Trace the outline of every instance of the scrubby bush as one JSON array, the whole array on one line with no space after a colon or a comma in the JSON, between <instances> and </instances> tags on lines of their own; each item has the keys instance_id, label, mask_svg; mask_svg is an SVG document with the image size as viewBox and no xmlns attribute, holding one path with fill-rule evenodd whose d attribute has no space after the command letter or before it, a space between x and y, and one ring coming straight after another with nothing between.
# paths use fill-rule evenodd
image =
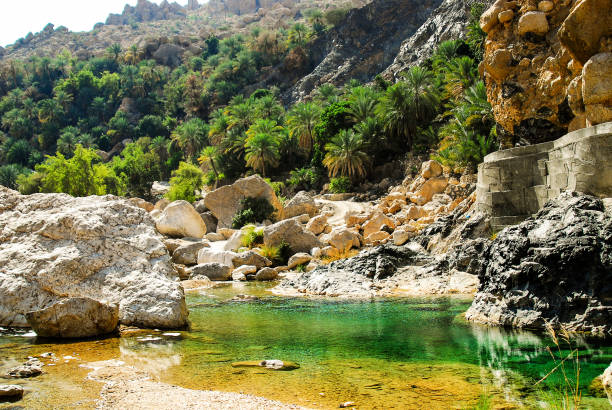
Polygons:
<instances>
[{"instance_id":1,"label":"scrubby bush","mask_svg":"<svg viewBox=\"0 0 612 410\"><path fill-rule=\"evenodd\" d=\"M347 177L339 177L337 178L331 178L329 188L330 192L336 194L349 192L351 188L351 180Z\"/></svg>"},{"instance_id":2,"label":"scrubby bush","mask_svg":"<svg viewBox=\"0 0 612 410\"><path fill-rule=\"evenodd\" d=\"M170 180L170 189L166 195L167 198L172 201L179 200L185 200L189 202L195 202L196 198L196 190L202 189L203 181L203 172L197 167L191 164L180 162L178 170L173 172L173 176Z\"/></svg>"},{"instance_id":3,"label":"scrubby bush","mask_svg":"<svg viewBox=\"0 0 612 410\"><path fill-rule=\"evenodd\" d=\"M236 213L232 220L232 226L234 229L238 229L250 223L262 222L265 220L270 220L274 219L275 209L266 198L247 197L241 201L242 210Z\"/></svg>"},{"instance_id":4,"label":"scrubby bush","mask_svg":"<svg viewBox=\"0 0 612 410\"><path fill-rule=\"evenodd\" d=\"M241 243L242 247L251 249L259 245L263 244L263 229L259 227L259 229L254 226L248 226L243 230L243 234L241 238Z\"/></svg>"}]
</instances>

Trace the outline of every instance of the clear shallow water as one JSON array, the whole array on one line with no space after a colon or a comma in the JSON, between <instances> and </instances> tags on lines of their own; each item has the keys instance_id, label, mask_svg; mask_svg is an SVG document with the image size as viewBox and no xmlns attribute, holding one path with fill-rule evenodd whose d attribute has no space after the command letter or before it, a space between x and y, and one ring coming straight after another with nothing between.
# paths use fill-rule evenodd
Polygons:
<instances>
[{"instance_id":1,"label":"clear shallow water","mask_svg":"<svg viewBox=\"0 0 612 410\"><path fill-rule=\"evenodd\" d=\"M371 301L347 301L328 299L295 299L270 296L265 284L236 284L223 286L188 296L192 326L190 331L170 333L148 331L121 338L60 344L36 344L36 339L4 332L0 337L0 365L1 371L27 356L49 351L57 355L52 367L45 366L46 375L23 382L30 393L23 403L28 407L46 404L86 407L92 405L99 392L99 384L82 380L88 371L78 366L88 361L118 359L150 371L158 380L190 388L243 392L317 408L337 408L340 402L353 401L361 408L471 408L483 394L490 397L493 404L505 408L533 406L543 391L561 385L560 374L549 377L541 389L532 386L554 366L546 347L553 343L542 335L479 326L465 323L459 317L469 306L470 300L448 297L391 299ZM577 340L581 356L581 382L587 407L608 409L607 400L587 397L586 386L607 367L612 359L612 341ZM289 360L300 364L300 369L288 372L279 372L231 367L232 362L265 359ZM238 294L250 294L260 298L253 301L231 301Z\"/></svg>"}]
</instances>

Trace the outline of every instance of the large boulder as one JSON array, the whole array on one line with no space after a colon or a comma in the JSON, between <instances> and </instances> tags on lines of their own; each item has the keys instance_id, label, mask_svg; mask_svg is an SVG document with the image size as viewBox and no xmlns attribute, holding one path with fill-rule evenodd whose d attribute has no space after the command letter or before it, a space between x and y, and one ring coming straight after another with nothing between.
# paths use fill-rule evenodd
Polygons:
<instances>
[{"instance_id":1,"label":"large boulder","mask_svg":"<svg viewBox=\"0 0 612 410\"><path fill-rule=\"evenodd\" d=\"M186 201L181 200L173 202L166 207L156 221L156 226L159 232L166 235L177 237L189 237L202 238L207 232L206 225L201 217L190 203Z\"/></svg>"},{"instance_id":2,"label":"large boulder","mask_svg":"<svg viewBox=\"0 0 612 410\"><path fill-rule=\"evenodd\" d=\"M0 186L0 326L28 326L25 313L43 309L65 298L87 297L119 306L119 319L122 324L156 328L175 328L185 326L188 314L183 290L178 282L162 237L156 232L152 218L143 210L133 205L127 200L111 196L78 198L63 194L37 194L26 196Z\"/></svg>"},{"instance_id":3,"label":"large boulder","mask_svg":"<svg viewBox=\"0 0 612 410\"><path fill-rule=\"evenodd\" d=\"M264 228L264 244L267 246L279 246L283 241L287 243L294 252L301 252L310 253L311 249L317 247L321 247L321 244L315 235L310 232L304 230L303 226L295 219L287 219Z\"/></svg>"},{"instance_id":4,"label":"large boulder","mask_svg":"<svg viewBox=\"0 0 612 410\"><path fill-rule=\"evenodd\" d=\"M541 328L548 324L565 327L572 330L608 334L612 333L612 215L605 211L603 201L594 197L567 192L549 202L535 216L518 225L506 228L473 259L479 261L475 270L479 277L481 284L472 305L466 314L468 320L488 324L532 328Z\"/></svg>"},{"instance_id":5,"label":"large boulder","mask_svg":"<svg viewBox=\"0 0 612 410\"><path fill-rule=\"evenodd\" d=\"M234 252L228 251L222 251L214 249L208 248L203 248L198 252L197 263L199 264L214 263L218 263L233 267L233 260L238 255Z\"/></svg>"},{"instance_id":6,"label":"large boulder","mask_svg":"<svg viewBox=\"0 0 612 410\"><path fill-rule=\"evenodd\" d=\"M328 214L323 214L314 217L308 222L306 226L306 230L316 235L323 233L328 226Z\"/></svg>"},{"instance_id":7,"label":"large boulder","mask_svg":"<svg viewBox=\"0 0 612 410\"><path fill-rule=\"evenodd\" d=\"M218 220L218 228L231 228L233 216L242 209L241 200L250 197L263 198L269 201L276 211L276 219L282 219L283 215L283 208L274 191L270 185L258 175L254 175L249 177L237 180L234 184L221 187L207 194L204 198L204 203L206 207Z\"/></svg>"},{"instance_id":8,"label":"large boulder","mask_svg":"<svg viewBox=\"0 0 612 410\"><path fill-rule=\"evenodd\" d=\"M172 256L173 263L188 265L193 265L197 263L197 258L198 254L201 249L210 247L209 242L200 241L196 242L191 242L180 246L173 251Z\"/></svg>"},{"instance_id":9,"label":"large boulder","mask_svg":"<svg viewBox=\"0 0 612 410\"><path fill-rule=\"evenodd\" d=\"M93 299L79 297L59 301L44 309L26 313L26 319L38 336L56 338L83 338L108 334L114 331L117 327L119 319L119 311L118 306L105 304Z\"/></svg>"},{"instance_id":10,"label":"large boulder","mask_svg":"<svg viewBox=\"0 0 612 410\"><path fill-rule=\"evenodd\" d=\"M312 219L318 212L318 208L315 203L314 198L305 191L301 191L285 204L284 209L284 218L290 218L302 215L307 213Z\"/></svg>"},{"instance_id":11,"label":"large boulder","mask_svg":"<svg viewBox=\"0 0 612 410\"><path fill-rule=\"evenodd\" d=\"M237 253L236 256L232 259L233 267L237 268L244 265L250 265L255 266L259 269L260 268L272 266L272 262L267 258L263 256L252 250L243 252Z\"/></svg>"},{"instance_id":12,"label":"large boulder","mask_svg":"<svg viewBox=\"0 0 612 410\"><path fill-rule=\"evenodd\" d=\"M213 281L225 281L231 279L231 273L232 269L230 266L219 263L203 263L205 264L200 264L193 267L188 270L190 274L190 280L197 280L203 277L205 277Z\"/></svg>"},{"instance_id":13,"label":"large boulder","mask_svg":"<svg viewBox=\"0 0 612 410\"><path fill-rule=\"evenodd\" d=\"M341 227L336 227L328 234L321 236L321 242L328 244L343 253L348 252L352 247L359 248L361 245L361 240L360 235L353 230L347 228Z\"/></svg>"}]
</instances>

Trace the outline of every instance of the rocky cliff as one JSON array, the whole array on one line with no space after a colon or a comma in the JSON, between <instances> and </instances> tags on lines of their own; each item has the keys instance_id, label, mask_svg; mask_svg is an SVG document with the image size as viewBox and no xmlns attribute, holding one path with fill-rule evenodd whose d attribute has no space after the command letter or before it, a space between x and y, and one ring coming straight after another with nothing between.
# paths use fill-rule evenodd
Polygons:
<instances>
[{"instance_id":1,"label":"rocky cliff","mask_svg":"<svg viewBox=\"0 0 612 410\"><path fill-rule=\"evenodd\" d=\"M411 36L403 42L398 53L393 62L383 73L386 79L397 79L398 75L413 65L422 63L433 53L440 42L465 37L470 9L475 0L444 0L431 14L422 26ZM484 4L490 4L492 0L484 0Z\"/></svg>"},{"instance_id":2,"label":"rocky cliff","mask_svg":"<svg viewBox=\"0 0 612 410\"><path fill-rule=\"evenodd\" d=\"M537 143L556 139L567 132L612 120L612 0L586 0L542 1L524 0L510 1L498 0L483 15L480 22L482 29L488 33L484 61L480 69L486 80L488 99L492 104L496 120L509 136L505 141L508 147L522 138L531 143Z\"/></svg>"},{"instance_id":3,"label":"rocky cliff","mask_svg":"<svg viewBox=\"0 0 612 410\"><path fill-rule=\"evenodd\" d=\"M494 241L487 243L479 254L472 259L479 261L470 272L479 274L480 286L472 305L466 314L467 319L486 324L533 328L541 328L548 324L558 327L562 325L572 330L608 334L612 334L612 203L590 196L568 192L548 202L534 217L518 225L504 229Z\"/></svg>"},{"instance_id":4,"label":"rocky cliff","mask_svg":"<svg viewBox=\"0 0 612 410\"><path fill-rule=\"evenodd\" d=\"M306 75L286 93L286 99L292 101L298 100L307 96L318 86L325 83L332 83L336 85L342 85L350 79L369 81L392 64L398 53L403 42L418 30L440 4L441 0L375 0L364 7L350 11L344 22L329 31L310 46L310 60L312 64L312 71Z\"/></svg>"},{"instance_id":5,"label":"rocky cliff","mask_svg":"<svg viewBox=\"0 0 612 410\"><path fill-rule=\"evenodd\" d=\"M118 25L129 24L133 22L145 22L161 20L166 20L186 17L186 12L187 8L182 6L175 2L170 3L166 0L162 1L160 5L146 0L138 0L136 6L131 6L126 4L122 14L110 14L106 20L106 24L113 25ZM192 9L196 4L190 4Z\"/></svg>"}]
</instances>

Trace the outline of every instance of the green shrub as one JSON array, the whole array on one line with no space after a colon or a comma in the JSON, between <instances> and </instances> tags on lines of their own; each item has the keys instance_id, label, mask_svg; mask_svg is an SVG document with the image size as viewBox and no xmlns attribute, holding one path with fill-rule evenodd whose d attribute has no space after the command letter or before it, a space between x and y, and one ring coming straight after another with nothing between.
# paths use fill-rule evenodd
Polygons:
<instances>
[{"instance_id":1,"label":"green shrub","mask_svg":"<svg viewBox=\"0 0 612 410\"><path fill-rule=\"evenodd\" d=\"M191 164L180 162L178 170L173 172L173 176L170 180L170 189L166 196L170 201L181 200L185 200L189 202L195 202L196 198L195 191L201 189L203 182L203 172L197 167Z\"/></svg>"},{"instance_id":2,"label":"green shrub","mask_svg":"<svg viewBox=\"0 0 612 410\"><path fill-rule=\"evenodd\" d=\"M287 183L290 187L296 190L311 190L317 188L321 180L321 176L314 167L308 168L301 168L290 172L290 177Z\"/></svg>"},{"instance_id":3,"label":"green shrub","mask_svg":"<svg viewBox=\"0 0 612 410\"><path fill-rule=\"evenodd\" d=\"M242 247L251 249L259 245L263 244L263 229L258 229L254 226L249 226L244 229L243 234L241 238L241 243Z\"/></svg>"},{"instance_id":4,"label":"green shrub","mask_svg":"<svg viewBox=\"0 0 612 410\"><path fill-rule=\"evenodd\" d=\"M17 164L10 164L6 165L0 166L0 184L6 187L14 190L18 188L18 179L20 175L25 174L29 174L31 171L24 167Z\"/></svg>"},{"instance_id":5,"label":"green shrub","mask_svg":"<svg viewBox=\"0 0 612 410\"><path fill-rule=\"evenodd\" d=\"M244 210L237 212L232 219L232 229L240 229L244 226L252 223L256 223L254 213L252 209L244 209Z\"/></svg>"},{"instance_id":6,"label":"green shrub","mask_svg":"<svg viewBox=\"0 0 612 410\"><path fill-rule=\"evenodd\" d=\"M332 178L331 177L329 191L336 194L349 192L351 188L351 180L347 177L339 177L337 178Z\"/></svg>"},{"instance_id":7,"label":"green shrub","mask_svg":"<svg viewBox=\"0 0 612 410\"><path fill-rule=\"evenodd\" d=\"M248 224L251 223L263 222L265 220L273 220L274 218L275 209L266 198L262 198L248 197L242 200L241 199L242 210L236 213L232 220L232 227L235 229L239 229Z\"/></svg>"}]
</instances>

